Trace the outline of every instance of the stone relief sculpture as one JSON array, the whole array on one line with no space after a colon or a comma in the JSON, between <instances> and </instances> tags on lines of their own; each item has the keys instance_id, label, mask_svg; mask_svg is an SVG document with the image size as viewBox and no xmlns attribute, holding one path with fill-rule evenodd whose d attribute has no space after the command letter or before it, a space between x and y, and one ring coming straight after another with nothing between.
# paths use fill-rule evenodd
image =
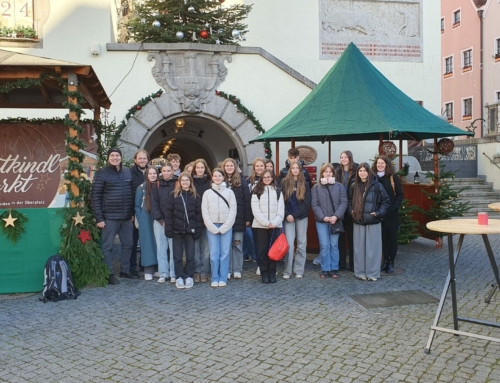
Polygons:
<instances>
[{"instance_id":1,"label":"stone relief sculpture","mask_svg":"<svg viewBox=\"0 0 500 383\"><path fill-rule=\"evenodd\" d=\"M197 52L169 52L151 51L148 56L148 60L155 59L155 64L152 70L152 74L156 81L169 95L173 101L181 105L184 112L191 113L198 113L202 111L202 105L210 102L213 98L215 94L215 90L225 79L227 75L227 69L224 64L225 61L231 62L232 58L231 53Z\"/></svg>"}]
</instances>

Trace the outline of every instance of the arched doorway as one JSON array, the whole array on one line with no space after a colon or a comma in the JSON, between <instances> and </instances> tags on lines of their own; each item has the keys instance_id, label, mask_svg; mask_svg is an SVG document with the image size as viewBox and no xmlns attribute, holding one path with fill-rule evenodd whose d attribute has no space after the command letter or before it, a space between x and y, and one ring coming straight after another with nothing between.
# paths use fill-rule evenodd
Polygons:
<instances>
[{"instance_id":1,"label":"arched doorway","mask_svg":"<svg viewBox=\"0 0 500 383\"><path fill-rule=\"evenodd\" d=\"M264 148L262 143L249 144L250 140L258 136L258 132L250 119L238 111L230 101L220 97L214 97L212 101L203 105L203 112L194 114L182 112L179 104L173 101L169 95L165 93L143 107L129 119L118 143L121 148L125 159L131 159L138 149L145 149L150 153L152 158L159 157L168 141L173 140L167 153L177 153L182 157L181 169L188 163L197 158L204 158L212 169L217 163L228 157L239 158L240 166L244 174L249 174L252 161L257 157L264 157ZM176 133L175 128L175 122L176 118L184 118L185 126Z\"/></svg>"}]
</instances>

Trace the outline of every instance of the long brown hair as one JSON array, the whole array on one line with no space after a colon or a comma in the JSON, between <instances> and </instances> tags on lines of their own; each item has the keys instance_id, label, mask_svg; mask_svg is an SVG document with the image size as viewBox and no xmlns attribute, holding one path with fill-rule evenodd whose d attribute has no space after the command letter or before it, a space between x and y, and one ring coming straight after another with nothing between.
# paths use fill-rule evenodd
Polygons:
<instances>
[{"instance_id":1,"label":"long brown hair","mask_svg":"<svg viewBox=\"0 0 500 383\"><path fill-rule=\"evenodd\" d=\"M323 178L323 173L328 169L330 169L331 170L333 175L331 176L335 177L335 170L334 166L330 163L325 163L321 166L319 176L320 179Z\"/></svg>"},{"instance_id":2,"label":"long brown hair","mask_svg":"<svg viewBox=\"0 0 500 383\"><path fill-rule=\"evenodd\" d=\"M283 179L282 184L283 193L285 200L290 199L295 190L297 200L302 201L305 199L306 193L306 184L304 175L302 170L302 166L297 162L290 164L289 170L285 178ZM297 166L299 170L299 173L297 177L297 183L295 186L295 181L292 172L292 166Z\"/></svg>"},{"instance_id":3,"label":"long brown hair","mask_svg":"<svg viewBox=\"0 0 500 383\"><path fill-rule=\"evenodd\" d=\"M259 180L257 184L254 188L253 190L253 194L255 194L259 196L259 197L263 194L265 186L267 186L263 183L263 179L266 174L267 174L271 175L272 179L272 183L268 186L273 186L275 189L277 185L276 182L276 178L274 174L269 170L264 170L261 175Z\"/></svg>"},{"instance_id":4,"label":"long brown hair","mask_svg":"<svg viewBox=\"0 0 500 383\"><path fill-rule=\"evenodd\" d=\"M385 175L390 176L394 174L395 174L395 170L394 166L391 161L387 156L383 155L378 155L380 156L376 157L371 169L374 174L377 174L378 170L377 169L377 161L380 159L384 161L386 165L385 171Z\"/></svg>"},{"instance_id":5,"label":"long brown hair","mask_svg":"<svg viewBox=\"0 0 500 383\"><path fill-rule=\"evenodd\" d=\"M204 165L205 169L205 174L211 181L212 175L210 168L208 166L207 162L203 159L199 158L192 162L193 166L191 173L191 177L192 175L193 179L196 175L196 166L198 163L202 163Z\"/></svg>"},{"instance_id":6,"label":"long brown hair","mask_svg":"<svg viewBox=\"0 0 500 383\"><path fill-rule=\"evenodd\" d=\"M174 193L174 197L178 197L179 195L182 191L181 181L183 177L185 177L189 179L190 183L189 189L188 191L196 197L197 196L196 189L194 185L192 176L188 173L184 172L179 175L178 181L176 183Z\"/></svg>"},{"instance_id":7,"label":"long brown hair","mask_svg":"<svg viewBox=\"0 0 500 383\"><path fill-rule=\"evenodd\" d=\"M348 158L349 162L348 167L348 179L350 179L353 173L354 163L352 152L348 150L344 150L346 151L341 152L340 156L345 153ZM339 182L344 183L344 169L342 164L340 160L339 170L340 168L340 178Z\"/></svg>"},{"instance_id":8,"label":"long brown hair","mask_svg":"<svg viewBox=\"0 0 500 383\"><path fill-rule=\"evenodd\" d=\"M252 163L252 170L251 174L249 178L252 185L254 183L257 176L257 175L255 172L255 164L260 161L261 162L264 164L264 169L266 163L264 159L261 157L256 157Z\"/></svg>"},{"instance_id":9,"label":"long brown hair","mask_svg":"<svg viewBox=\"0 0 500 383\"><path fill-rule=\"evenodd\" d=\"M227 158L223 161L222 165L222 169L225 171L226 175L225 180L227 184L227 186L233 188L237 188L241 186L241 177L238 170L239 168L235 160L231 158ZM234 167L234 171L232 175L227 174L227 173L225 169L225 165L229 162L233 163Z\"/></svg>"},{"instance_id":10,"label":"long brown hair","mask_svg":"<svg viewBox=\"0 0 500 383\"><path fill-rule=\"evenodd\" d=\"M145 171L145 186L146 184L144 200L146 207L146 211L151 214L151 201L152 185L154 185L154 187L158 187L158 181L159 177L157 169L153 166L148 166ZM151 183L148 176L150 169L154 170L157 176L157 178L155 182Z\"/></svg>"},{"instance_id":11,"label":"long brown hair","mask_svg":"<svg viewBox=\"0 0 500 383\"><path fill-rule=\"evenodd\" d=\"M369 164L365 162L359 164L356 173L355 181L353 185L354 190L352 199L353 215L354 220L361 221L363 215L365 196L367 191L370 185L372 174ZM367 182L363 182L359 176L359 172L362 168L366 170L368 174Z\"/></svg>"}]
</instances>

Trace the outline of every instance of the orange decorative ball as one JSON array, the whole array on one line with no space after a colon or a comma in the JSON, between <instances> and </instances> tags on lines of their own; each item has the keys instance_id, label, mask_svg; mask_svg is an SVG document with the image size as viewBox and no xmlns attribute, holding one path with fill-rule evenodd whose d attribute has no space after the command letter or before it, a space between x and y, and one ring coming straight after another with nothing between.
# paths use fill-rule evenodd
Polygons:
<instances>
[{"instance_id":1,"label":"orange decorative ball","mask_svg":"<svg viewBox=\"0 0 500 383\"><path fill-rule=\"evenodd\" d=\"M210 35L208 31L204 30L203 29L200 33L200 37L204 39L207 39L209 36Z\"/></svg>"}]
</instances>

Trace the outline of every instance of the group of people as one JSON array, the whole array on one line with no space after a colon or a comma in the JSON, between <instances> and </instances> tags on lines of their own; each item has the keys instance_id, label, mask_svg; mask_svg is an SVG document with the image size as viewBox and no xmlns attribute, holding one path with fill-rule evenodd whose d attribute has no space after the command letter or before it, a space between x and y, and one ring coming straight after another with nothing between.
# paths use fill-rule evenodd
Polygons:
<instances>
[{"instance_id":1,"label":"group of people","mask_svg":"<svg viewBox=\"0 0 500 383\"><path fill-rule=\"evenodd\" d=\"M388 273L394 272L394 261L397 251L398 210L403 200L403 191L391 161L383 155L377 158L371 167L367 162L356 164L350 151L342 151L339 164L326 163L322 165L315 185L300 159L300 152L294 148L289 150L285 168L276 176L273 161L260 158L253 159L251 175L244 178L236 161L228 157L211 170L204 159L197 159L180 170L181 157L171 153L159 168L150 164L148 152L140 150L134 155L134 165L130 168L123 167L120 149L113 148L108 151L108 164L95 174L92 189L92 204L97 225L102 231L102 249L105 262L110 269L109 284L119 283L112 270L113 240L117 234L121 242L121 267L120 278L138 278L136 248L140 242L140 265L144 272L144 279L151 282L157 274L159 283L172 282L178 289L191 288L196 283L210 282L212 287L226 287L229 278L242 278L243 260L255 258L258 264L257 272L265 283L277 283L277 262L268 257L268 250L283 230L289 245L289 251L284 260L282 279L303 278L306 259L307 235L309 211L313 211L320 248L320 255L314 262L321 265L320 278L338 278L340 269L349 268L359 280L377 281L382 270Z\"/></svg>"}]
</instances>

